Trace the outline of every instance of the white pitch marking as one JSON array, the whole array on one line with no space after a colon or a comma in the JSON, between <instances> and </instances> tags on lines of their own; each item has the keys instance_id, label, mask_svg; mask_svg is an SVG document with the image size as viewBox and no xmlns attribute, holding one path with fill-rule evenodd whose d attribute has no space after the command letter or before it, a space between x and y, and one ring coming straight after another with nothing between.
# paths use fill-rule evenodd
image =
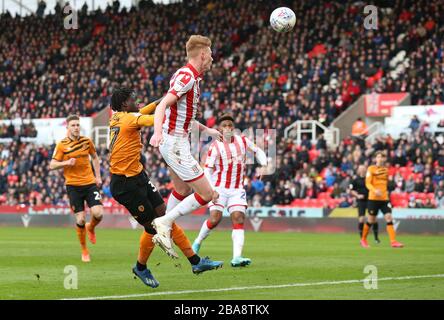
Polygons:
<instances>
[{"instance_id":1,"label":"white pitch marking","mask_svg":"<svg viewBox=\"0 0 444 320\"><path fill-rule=\"evenodd\" d=\"M95 300L118 299L122 299L154 296L173 295L214 292L236 291L262 289L270 289L294 287L320 286L327 285L351 284L364 282L363 278L358 280L329 281L310 283L299 283L276 285L249 286L241 287L219 288L211 289L195 290L169 291L148 293L124 295L104 296L77 298L67 298L61 300ZM378 281L389 281L394 280L396 281L403 280L429 278L444 278L444 274L436 274L434 275L423 275L413 276L393 277L379 278Z\"/></svg>"}]
</instances>

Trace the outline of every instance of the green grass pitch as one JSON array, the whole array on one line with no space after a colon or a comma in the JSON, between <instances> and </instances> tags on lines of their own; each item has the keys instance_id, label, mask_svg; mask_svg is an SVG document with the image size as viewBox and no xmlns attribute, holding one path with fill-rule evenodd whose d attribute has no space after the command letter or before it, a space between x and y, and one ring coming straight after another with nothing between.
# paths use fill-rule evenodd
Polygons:
<instances>
[{"instance_id":1,"label":"green grass pitch","mask_svg":"<svg viewBox=\"0 0 444 320\"><path fill-rule=\"evenodd\" d=\"M422 236L402 235L398 238L407 246L402 249L389 248L387 236L382 234L382 244L375 245L369 235L371 249L360 248L357 234L254 233L247 232L244 256L252 258L252 266L239 269L230 266L232 248L231 233L226 231L214 231L202 246L201 255L209 255L212 259L225 261L224 268L204 273L198 276L192 274L189 263L183 256L176 262L167 257L158 247L154 250L148 265L161 285L156 289L145 287L138 279L134 279L131 270L137 256L140 230L97 229L97 245L89 245L92 262L88 264L80 262L80 250L74 228L0 228L0 299L51 299L104 297L124 299L330 299L444 299L444 261L443 238L438 236ZM363 282L340 282L350 280L362 280L369 275L363 272L366 265L377 266L379 280L376 289L365 289ZM78 290L64 288L65 275L64 268L68 265L76 265L78 273ZM196 232L186 232L190 239L194 239ZM432 276L408 279L399 277ZM193 291L186 294L180 291Z\"/></svg>"}]
</instances>

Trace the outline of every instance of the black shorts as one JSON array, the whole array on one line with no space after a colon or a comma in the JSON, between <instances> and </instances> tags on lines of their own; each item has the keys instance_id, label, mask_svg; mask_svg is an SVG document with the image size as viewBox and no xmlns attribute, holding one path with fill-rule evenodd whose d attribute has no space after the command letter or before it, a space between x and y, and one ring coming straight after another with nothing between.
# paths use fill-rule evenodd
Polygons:
<instances>
[{"instance_id":1,"label":"black shorts","mask_svg":"<svg viewBox=\"0 0 444 320\"><path fill-rule=\"evenodd\" d=\"M128 177L121 175L112 174L110 188L113 197L128 210L137 222L144 226L149 227L147 224L157 217L156 213L154 209L164 203L163 199L159 192L149 179L144 170L139 174L132 177Z\"/></svg>"},{"instance_id":2,"label":"black shorts","mask_svg":"<svg viewBox=\"0 0 444 320\"><path fill-rule=\"evenodd\" d=\"M368 205L368 201L366 200L357 200L358 216L360 217L365 216L367 207Z\"/></svg>"},{"instance_id":3,"label":"black shorts","mask_svg":"<svg viewBox=\"0 0 444 320\"><path fill-rule=\"evenodd\" d=\"M372 200L368 200L367 208L370 215L376 216L380 209L384 215L392 212L391 205L389 201L382 201Z\"/></svg>"},{"instance_id":4,"label":"black shorts","mask_svg":"<svg viewBox=\"0 0 444 320\"><path fill-rule=\"evenodd\" d=\"M85 210L84 202L86 201L90 208L97 205L102 205L101 200L101 195L99 190L96 184L90 184L92 185L80 186L73 186L67 185L66 188L70 203L70 206L74 213L81 212Z\"/></svg>"}]
</instances>

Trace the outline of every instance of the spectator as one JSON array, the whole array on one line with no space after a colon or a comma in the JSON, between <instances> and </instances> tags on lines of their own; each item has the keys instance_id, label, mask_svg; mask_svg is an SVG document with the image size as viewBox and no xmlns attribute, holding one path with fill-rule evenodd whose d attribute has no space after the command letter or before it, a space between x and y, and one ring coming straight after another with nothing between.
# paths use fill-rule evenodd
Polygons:
<instances>
[{"instance_id":1,"label":"spectator","mask_svg":"<svg viewBox=\"0 0 444 320\"><path fill-rule=\"evenodd\" d=\"M422 200L421 199L417 199L415 200L415 204L414 208L420 209L424 208L424 205Z\"/></svg>"},{"instance_id":2,"label":"spectator","mask_svg":"<svg viewBox=\"0 0 444 320\"><path fill-rule=\"evenodd\" d=\"M266 195L262 205L265 207L271 207L276 203L273 200L272 196L270 195Z\"/></svg>"},{"instance_id":3,"label":"spectator","mask_svg":"<svg viewBox=\"0 0 444 320\"><path fill-rule=\"evenodd\" d=\"M327 144L323 134L320 134L318 137L318 139L316 145L316 150L326 150L327 148Z\"/></svg>"},{"instance_id":4,"label":"spectator","mask_svg":"<svg viewBox=\"0 0 444 320\"><path fill-rule=\"evenodd\" d=\"M444 180L444 175L439 167L436 167L432 179L432 181L434 185L438 185L440 182Z\"/></svg>"},{"instance_id":5,"label":"spectator","mask_svg":"<svg viewBox=\"0 0 444 320\"><path fill-rule=\"evenodd\" d=\"M414 115L412 118L410 123L408 127L409 128L412 130L412 133L415 133L418 129L419 128L421 123L420 122L419 117L418 119L417 115Z\"/></svg>"},{"instance_id":6,"label":"spectator","mask_svg":"<svg viewBox=\"0 0 444 320\"><path fill-rule=\"evenodd\" d=\"M361 138L362 139L366 137L368 133L368 128L366 124L360 116L353 124L352 127L352 136L357 138Z\"/></svg>"},{"instance_id":7,"label":"spectator","mask_svg":"<svg viewBox=\"0 0 444 320\"><path fill-rule=\"evenodd\" d=\"M434 187L431 179L430 176L427 176L424 181L424 186L422 191L419 192L429 193L433 193L434 191Z\"/></svg>"},{"instance_id":8,"label":"spectator","mask_svg":"<svg viewBox=\"0 0 444 320\"><path fill-rule=\"evenodd\" d=\"M258 194L262 193L262 192L264 189L264 185L263 181L255 178L252 182L252 187L255 193Z\"/></svg>"},{"instance_id":9,"label":"spectator","mask_svg":"<svg viewBox=\"0 0 444 320\"><path fill-rule=\"evenodd\" d=\"M339 205L340 208L347 208L352 207L354 202L354 198L352 197L350 193L343 193L341 197L342 200L340 204Z\"/></svg>"},{"instance_id":10,"label":"spectator","mask_svg":"<svg viewBox=\"0 0 444 320\"><path fill-rule=\"evenodd\" d=\"M424 165L422 163L421 157L420 159L419 156L416 160L416 162L414 166L414 172L417 173L422 173L424 170Z\"/></svg>"},{"instance_id":11,"label":"spectator","mask_svg":"<svg viewBox=\"0 0 444 320\"><path fill-rule=\"evenodd\" d=\"M7 129L7 133L6 136L7 138L11 138L15 136L16 132L15 128L11 120L10 123Z\"/></svg>"},{"instance_id":12,"label":"spectator","mask_svg":"<svg viewBox=\"0 0 444 320\"><path fill-rule=\"evenodd\" d=\"M46 8L46 2L44 0L40 0L38 3L37 12L36 10L36 15L40 18L42 18L44 14L44 12Z\"/></svg>"},{"instance_id":13,"label":"spectator","mask_svg":"<svg viewBox=\"0 0 444 320\"><path fill-rule=\"evenodd\" d=\"M441 180L436 187L435 193L435 197L438 197L438 194L441 190L444 194L444 181L442 180Z\"/></svg>"},{"instance_id":14,"label":"spectator","mask_svg":"<svg viewBox=\"0 0 444 320\"><path fill-rule=\"evenodd\" d=\"M444 209L444 191L440 190L439 190L436 197L437 204L437 208L442 209Z\"/></svg>"},{"instance_id":15,"label":"spectator","mask_svg":"<svg viewBox=\"0 0 444 320\"><path fill-rule=\"evenodd\" d=\"M431 201L428 197L425 201L424 205L423 206L424 208L433 209L437 207L431 202Z\"/></svg>"},{"instance_id":16,"label":"spectator","mask_svg":"<svg viewBox=\"0 0 444 320\"><path fill-rule=\"evenodd\" d=\"M405 187L405 192L410 193L414 192L415 184L415 182L412 176L410 176L406 182Z\"/></svg>"},{"instance_id":17,"label":"spectator","mask_svg":"<svg viewBox=\"0 0 444 320\"><path fill-rule=\"evenodd\" d=\"M333 186L333 190L331 194L331 197L334 198L340 198L342 193L342 190L340 188L338 183L336 181Z\"/></svg>"}]
</instances>

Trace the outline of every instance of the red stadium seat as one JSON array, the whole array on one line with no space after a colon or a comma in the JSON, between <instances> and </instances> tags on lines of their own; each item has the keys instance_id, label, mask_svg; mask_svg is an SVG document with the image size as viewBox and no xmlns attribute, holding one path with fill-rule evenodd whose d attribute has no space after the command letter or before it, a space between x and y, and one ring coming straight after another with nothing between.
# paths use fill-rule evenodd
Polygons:
<instances>
[{"instance_id":1,"label":"red stadium seat","mask_svg":"<svg viewBox=\"0 0 444 320\"><path fill-rule=\"evenodd\" d=\"M397 197L393 198L391 196L391 199L390 200L393 207L399 207L403 200L399 198L395 198Z\"/></svg>"},{"instance_id":2,"label":"red stadium seat","mask_svg":"<svg viewBox=\"0 0 444 320\"><path fill-rule=\"evenodd\" d=\"M297 207L301 207L303 206L303 202L301 201L304 199L294 199L292 203L293 206Z\"/></svg>"},{"instance_id":3,"label":"red stadium seat","mask_svg":"<svg viewBox=\"0 0 444 320\"><path fill-rule=\"evenodd\" d=\"M330 193L326 192L323 192L318 194L318 199L329 199L330 197Z\"/></svg>"},{"instance_id":4,"label":"red stadium seat","mask_svg":"<svg viewBox=\"0 0 444 320\"><path fill-rule=\"evenodd\" d=\"M398 207L401 208L407 208L408 206L408 200L401 200Z\"/></svg>"},{"instance_id":5,"label":"red stadium seat","mask_svg":"<svg viewBox=\"0 0 444 320\"><path fill-rule=\"evenodd\" d=\"M413 180L415 180L419 178L422 179L423 175L422 173L412 173Z\"/></svg>"},{"instance_id":6,"label":"red stadium seat","mask_svg":"<svg viewBox=\"0 0 444 320\"><path fill-rule=\"evenodd\" d=\"M388 172L388 173L390 176L394 176L396 172L396 167L392 166L390 166Z\"/></svg>"},{"instance_id":7,"label":"red stadium seat","mask_svg":"<svg viewBox=\"0 0 444 320\"><path fill-rule=\"evenodd\" d=\"M392 204L397 202L398 201L402 200L402 196L401 193L398 193L394 192L390 194L390 200L392 203Z\"/></svg>"},{"instance_id":8,"label":"red stadium seat","mask_svg":"<svg viewBox=\"0 0 444 320\"><path fill-rule=\"evenodd\" d=\"M413 167L401 167L398 172L399 172L401 176L402 176L404 180L407 180L413 173Z\"/></svg>"},{"instance_id":9,"label":"red stadium seat","mask_svg":"<svg viewBox=\"0 0 444 320\"><path fill-rule=\"evenodd\" d=\"M417 197L415 198L418 199L422 199L420 200L425 201L427 198L427 194L425 193L418 193Z\"/></svg>"}]
</instances>

